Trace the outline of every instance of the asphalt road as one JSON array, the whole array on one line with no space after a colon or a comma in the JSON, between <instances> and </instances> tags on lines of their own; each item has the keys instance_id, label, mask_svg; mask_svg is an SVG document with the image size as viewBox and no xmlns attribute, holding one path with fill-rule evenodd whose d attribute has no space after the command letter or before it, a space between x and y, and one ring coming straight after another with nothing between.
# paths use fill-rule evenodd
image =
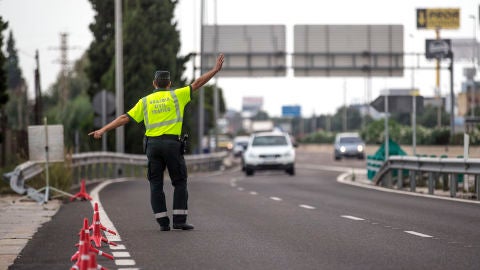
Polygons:
<instances>
[{"instance_id":1,"label":"asphalt road","mask_svg":"<svg viewBox=\"0 0 480 270\"><path fill-rule=\"evenodd\" d=\"M160 232L151 212L149 201L148 182L143 179L109 184L100 193L101 203L122 238L122 256L127 256L134 265L120 266L101 257L97 262L110 269L356 269L480 269L480 205L394 194L341 184L335 181L339 173L333 166L365 168L365 161L352 160L332 161L331 155L298 152L297 175L290 176L282 172L260 172L251 177L246 177L238 170L209 174L199 174L189 177L189 221L196 226L194 231L180 231ZM82 224L83 217L92 218L91 204L84 202L75 202L63 205L55 217L42 227L22 252L21 256L10 269L67 269L73 264L68 260L76 250L74 245L78 240L77 234ZM314 164L333 167L331 171L313 169L305 164ZM165 187L169 207L171 211L171 187L167 181ZM101 250L111 253L116 251L104 246Z\"/></svg>"}]
</instances>

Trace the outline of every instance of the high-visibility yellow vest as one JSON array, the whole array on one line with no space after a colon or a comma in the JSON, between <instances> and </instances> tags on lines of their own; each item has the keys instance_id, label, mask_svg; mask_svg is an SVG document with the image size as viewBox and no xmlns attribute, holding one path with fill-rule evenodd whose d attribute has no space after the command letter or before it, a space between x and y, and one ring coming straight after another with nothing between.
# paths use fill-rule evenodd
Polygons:
<instances>
[{"instance_id":1,"label":"high-visibility yellow vest","mask_svg":"<svg viewBox=\"0 0 480 270\"><path fill-rule=\"evenodd\" d=\"M191 86L185 86L185 87L173 90L156 90L155 92L140 99L132 109L127 112L127 115L138 123L143 121L146 128L145 135L150 137L163 135L165 134L176 135L180 135L182 129L184 109L191 99Z\"/></svg>"}]
</instances>

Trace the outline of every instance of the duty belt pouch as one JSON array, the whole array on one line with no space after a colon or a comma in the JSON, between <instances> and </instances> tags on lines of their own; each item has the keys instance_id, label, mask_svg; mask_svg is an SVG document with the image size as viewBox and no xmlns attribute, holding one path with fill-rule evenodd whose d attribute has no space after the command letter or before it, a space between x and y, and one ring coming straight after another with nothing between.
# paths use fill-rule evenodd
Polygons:
<instances>
[{"instance_id":1,"label":"duty belt pouch","mask_svg":"<svg viewBox=\"0 0 480 270\"><path fill-rule=\"evenodd\" d=\"M181 143L180 150L180 154L183 155L187 152L187 143L188 135L186 134L184 135L183 136L179 138L179 142Z\"/></svg>"}]
</instances>

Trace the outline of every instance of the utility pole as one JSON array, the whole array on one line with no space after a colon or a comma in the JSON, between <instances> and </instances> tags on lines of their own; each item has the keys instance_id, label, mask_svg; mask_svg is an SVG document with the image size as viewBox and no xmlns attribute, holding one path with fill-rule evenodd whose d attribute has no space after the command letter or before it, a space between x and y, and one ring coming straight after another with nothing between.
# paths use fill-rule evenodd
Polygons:
<instances>
[{"instance_id":1,"label":"utility pole","mask_svg":"<svg viewBox=\"0 0 480 270\"><path fill-rule=\"evenodd\" d=\"M117 117L124 113L124 100L123 77L123 52L122 19L122 0L115 0L115 71L116 101L116 115ZM122 126L115 129L116 139L116 152L120 153L124 153L124 127Z\"/></svg>"},{"instance_id":2,"label":"utility pole","mask_svg":"<svg viewBox=\"0 0 480 270\"><path fill-rule=\"evenodd\" d=\"M41 125L43 112L42 104L41 91L40 74L39 57L39 53L37 49L35 55L36 67L34 72L35 84L35 95L34 116L34 124L37 125Z\"/></svg>"},{"instance_id":3,"label":"utility pole","mask_svg":"<svg viewBox=\"0 0 480 270\"><path fill-rule=\"evenodd\" d=\"M202 153L203 147L202 143L204 134L204 98L205 100L204 91L204 87L201 87L199 92L198 119L198 144L199 154ZM204 59L204 40L203 36L204 16L204 0L201 0L201 9L200 23L201 27L200 36L201 40L200 57L200 75L203 74L205 68L204 67L205 62ZM209 146L209 142L207 142L207 147Z\"/></svg>"},{"instance_id":4,"label":"utility pole","mask_svg":"<svg viewBox=\"0 0 480 270\"><path fill-rule=\"evenodd\" d=\"M72 47L68 47L68 33L64 32L60 32L60 47L54 47L49 49L60 50L60 58L58 61L62 67L60 72L61 76L61 80L59 92L59 96L60 100L59 100L61 108L64 109L68 100L69 95L68 80L70 69L70 62L68 59L68 51L74 49L80 48L76 46Z\"/></svg>"}]
</instances>

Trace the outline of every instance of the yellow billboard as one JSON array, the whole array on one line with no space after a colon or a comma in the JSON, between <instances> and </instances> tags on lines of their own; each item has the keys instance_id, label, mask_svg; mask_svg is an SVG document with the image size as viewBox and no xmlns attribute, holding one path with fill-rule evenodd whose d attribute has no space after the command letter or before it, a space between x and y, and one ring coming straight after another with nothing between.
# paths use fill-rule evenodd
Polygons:
<instances>
[{"instance_id":1,"label":"yellow billboard","mask_svg":"<svg viewBox=\"0 0 480 270\"><path fill-rule=\"evenodd\" d=\"M460 8L437 8L435 9L417 9L417 29L458 29L460 26Z\"/></svg>"}]
</instances>

